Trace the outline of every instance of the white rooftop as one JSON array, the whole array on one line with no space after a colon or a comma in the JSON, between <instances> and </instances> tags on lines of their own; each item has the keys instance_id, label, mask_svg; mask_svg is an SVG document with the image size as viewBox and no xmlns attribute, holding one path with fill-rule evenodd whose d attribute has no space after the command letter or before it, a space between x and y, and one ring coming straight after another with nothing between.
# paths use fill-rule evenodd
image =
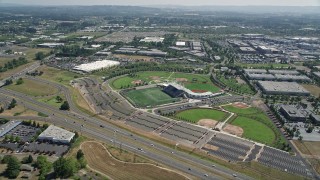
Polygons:
<instances>
[{"instance_id":1,"label":"white rooftop","mask_svg":"<svg viewBox=\"0 0 320 180\"><path fill-rule=\"evenodd\" d=\"M185 46L186 44L186 42L178 42L180 41L176 42L176 46Z\"/></svg>"},{"instance_id":2,"label":"white rooftop","mask_svg":"<svg viewBox=\"0 0 320 180\"><path fill-rule=\"evenodd\" d=\"M103 69L104 68L108 68L114 66L116 66L120 64L121 63L117 61L105 60L100 60L102 61L97 61L89 63L79 65L74 67L73 69L76 70L87 72L91 72L95 70Z\"/></svg>"},{"instance_id":3,"label":"white rooftop","mask_svg":"<svg viewBox=\"0 0 320 180\"><path fill-rule=\"evenodd\" d=\"M76 133L71 132L56 126L52 125L51 125L37 137L39 138L37 139L50 139L54 141L66 141L70 142Z\"/></svg>"}]
</instances>

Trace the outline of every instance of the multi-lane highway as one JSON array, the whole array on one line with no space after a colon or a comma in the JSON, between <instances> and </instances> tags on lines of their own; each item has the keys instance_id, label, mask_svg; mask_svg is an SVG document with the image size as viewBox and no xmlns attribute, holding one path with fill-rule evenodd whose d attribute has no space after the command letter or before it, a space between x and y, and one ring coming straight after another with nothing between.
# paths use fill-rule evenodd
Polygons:
<instances>
[{"instance_id":1,"label":"multi-lane highway","mask_svg":"<svg viewBox=\"0 0 320 180\"><path fill-rule=\"evenodd\" d=\"M233 178L233 176L236 172L217 165L213 168L211 162L194 157L182 152L176 151L168 147L150 140L146 138L137 136L126 130L121 129L111 123L92 117L83 113L59 111L58 109L37 101L30 97L20 93L4 89L0 89L0 95L5 96L10 96L16 98L18 102L30 109L50 115L49 121L52 123L69 129L78 131L84 134L99 140L115 144L116 145L122 144L122 147L128 150L133 151L156 161L172 167L200 178L218 179L225 178ZM249 177L239 174L238 175L238 179L250 179ZM208 177L203 175L208 174ZM67 92L65 93L69 94L71 93Z\"/></svg>"}]
</instances>

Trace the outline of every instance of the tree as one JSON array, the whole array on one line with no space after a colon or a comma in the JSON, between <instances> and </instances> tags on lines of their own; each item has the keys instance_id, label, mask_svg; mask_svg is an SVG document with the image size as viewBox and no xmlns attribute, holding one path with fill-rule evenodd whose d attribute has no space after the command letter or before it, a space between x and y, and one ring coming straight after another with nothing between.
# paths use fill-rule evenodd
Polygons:
<instances>
[{"instance_id":1,"label":"tree","mask_svg":"<svg viewBox=\"0 0 320 180\"><path fill-rule=\"evenodd\" d=\"M0 114L4 112L4 110L2 106L0 109Z\"/></svg>"},{"instance_id":2,"label":"tree","mask_svg":"<svg viewBox=\"0 0 320 180\"><path fill-rule=\"evenodd\" d=\"M33 162L33 158L30 154L28 157L23 158L22 163L27 164L32 163Z\"/></svg>"},{"instance_id":3,"label":"tree","mask_svg":"<svg viewBox=\"0 0 320 180\"><path fill-rule=\"evenodd\" d=\"M70 107L67 101L63 101L65 102L60 106L60 110L70 110Z\"/></svg>"},{"instance_id":4,"label":"tree","mask_svg":"<svg viewBox=\"0 0 320 180\"><path fill-rule=\"evenodd\" d=\"M20 85L24 83L23 79L21 78L19 78L16 83L16 85Z\"/></svg>"},{"instance_id":5,"label":"tree","mask_svg":"<svg viewBox=\"0 0 320 180\"><path fill-rule=\"evenodd\" d=\"M13 99L12 100L8 107L9 110L15 107L17 102L15 101L17 100Z\"/></svg>"},{"instance_id":6,"label":"tree","mask_svg":"<svg viewBox=\"0 0 320 180\"><path fill-rule=\"evenodd\" d=\"M17 176L18 176L20 172L20 168L21 164L20 163L16 157L10 156L12 157L8 159L7 168L4 173L6 176L7 177L13 179L17 178Z\"/></svg>"},{"instance_id":7,"label":"tree","mask_svg":"<svg viewBox=\"0 0 320 180\"><path fill-rule=\"evenodd\" d=\"M60 103L64 100L59 96L56 96L56 100L59 104Z\"/></svg>"},{"instance_id":8,"label":"tree","mask_svg":"<svg viewBox=\"0 0 320 180\"><path fill-rule=\"evenodd\" d=\"M76 158L79 160L80 159L84 157L84 154L82 150L80 148L77 152Z\"/></svg>"},{"instance_id":9,"label":"tree","mask_svg":"<svg viewBox=\"0 0 320 180\"><path fill-rule=\"evenodd\" d=\"M54 162L53 166L56 177L65 178L69 178L67 177L73 176L74 173L77 172L79 166L78 163L75 158L66 158L68 159L61 157L56 161Z\"/></svg>"},{"instance_id":10,"label":"tree","mask_svg":"<svg viewBox=\"0 0 320 180\"><path fill-rule=\"evenodd\" d=\"M302 141L303 139L302 135L301 137L300 135L298 138L299 141Z\"/></svg>"},{"instance_id":11,"label":"tree","mask_svg":"<svg viewBox=\"0 0 320 180\"><path fill-rule=\"evenodd\" d=\"M40 169L40 173L39 177L40 175L39 180L40 178L41 176L41 179L45 179L45 176L51 171L52 167L52 163L50 163L47 159L47 157L43 156L39 156L38 155L37 160L35 164L36 167Z\"/></svg>"},{"instance_id":12,"label":"tree","mask_svg":"<svg viewBox=\"0 0 320 180\"><path fill-rule=\"evenodd\" d=\"M21 140L19 136L16 136L15 138L15 142L20 142L20 140Z\"/></svg>"},{"instance_id":13,"label":"tree","mask_svg":"<svg viewBox=\"0 0 320 180\"><path fill-rule=\"evenodd\" d=\"M45 54L42 52L37 52L35 55L35 59L38 60L43 60L45 58Z\"/></svg>"}]
</instances>

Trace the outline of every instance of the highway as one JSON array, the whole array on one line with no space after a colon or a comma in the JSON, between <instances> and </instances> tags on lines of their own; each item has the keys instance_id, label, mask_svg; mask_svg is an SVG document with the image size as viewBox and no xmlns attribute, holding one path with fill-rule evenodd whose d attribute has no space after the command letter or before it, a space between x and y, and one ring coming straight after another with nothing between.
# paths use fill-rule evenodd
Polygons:
<instances>
[{"instance_id":1,"label":"highway","mask_svg":"<svg viewBox=\"0 0 320 180\"><path fill-rule=\"evenodd\" d=\"M121 145L125 150L134 151L138 154L145 156L155 161L169 166L187 173L200 178L217 179L221 179L226 177L229 179L233 178L232 174L237 174L239 179L250 179L249 177L242 175L218 165L214 165L217 167L212 167L213 164L208 161L197 158L182 152L176 151L168 147L145 138L134 135L127 131L119 128L112 124L82 113L60 111L57 109L48 105L41 103L26 95L9 90L4 89L0 89L1 96L10 96L15 98L26 107L30 109L50 115L49 121L54 124L73 130L78 131L83 134L93 138L117 145ZM208 173L209 177L203 175ZM137 149L139 148L143 149L143 151ZM105 128L101 128L102 125Z\"/></svg>"}]
</instances>

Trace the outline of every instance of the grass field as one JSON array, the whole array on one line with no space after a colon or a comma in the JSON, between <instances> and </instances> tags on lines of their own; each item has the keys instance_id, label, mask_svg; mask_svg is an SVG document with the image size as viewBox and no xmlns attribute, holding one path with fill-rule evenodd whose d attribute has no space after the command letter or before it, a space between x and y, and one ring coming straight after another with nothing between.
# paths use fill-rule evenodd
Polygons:
<instances>
[{"instance_id":1,"label":"grass field","mask_svg":"<svg viewBox=\"0 0 320 180\"><path fill-rule=\"evenodd\" d=\"M313 95L316 97L319 97L320 95L320 87L315 85L305 84L300 84Z\"/></svg>"},{"instance_id":2,"label":"grass field","mask_svg":"<svg viewBox=\"0 0 320 180\"><path fill-rule=\"evenodd\" d=\"M57 102L56 100L56 96L52 96L48 98L39 98L38 100L39 102L43 102L51 106L58 108L60 108L60 107L62 104L62 102ZM63 95L60 95L60 97L63 97Z\"/></svg>"},{"instance_id":3,"label":"grass field","mask_svg":"<svg viewBox=\"0 0 320 180\"><path fill-rule=\"evenodd\" d=\"M36 81L31 80L27 79L23 79L24 83L16 86L15 81L12 85L6 86L6 88L23 93L29 95L37 97L38 96L42 96L53 95L57 93L58 93L58 89L55 88L46 84L36 82Z\"/></svg>"},{"instance_id":4,"label":"grass field","mask_svg":"<svg viewBox=\"0 0 320 180\"><path fill-rule=\"evenodd\" d=\"M127 163L113 159L110 155L106 148L102 144L95 142L85 142L81 147L84 153L89 166L93 169L98 171L108 176L112 179L117 179L121 180L128 179L137 179L141 180L154 179L175 179L173 180L187 179L181 175L171 171L166 170L156 166L148 164L141 164Z\"/></svg>"},{"instance_id":5,"label":"grass field","mask_svg":"<svg viewBox=\"0 0 320 180\"><path fill-rule=\"evenodd\" d=\"M244 130L243 137L256 141L261 142L267 144L272 144L275 138L275 135L273 131L269 127L262 123L253 119L248 118L240 116L239 115L232 123L232 125L238 126L242 128Z\"/></svg>"},{"instance_id":6,"label":"grass field","mask_svg":"<svg viewBox=\"0 0 320 180\"><path fill-rule=\"evenodd\" d=\"M255 93L247 83L241 83L243 84L238 83L237 79L235 78L231 78L227 79L223 76L217 76L217 77L223 84L232 89L232 91L235 91L240 93L249 94L255 94Z\"/></svg>"},{"instance_id":7,"label":"grass field","mask_svg":"<svg viewBox=\"0 0 320 180\"><path fill-rule=\"evenodd\" d=\"M115 79L110 83L113 88L116 89L120 89L125 88L132 87L136 86L131 82L138 80L151 84L155 83L173 81L179 81L185 85L188 89L193 90L201 90L205 91L218 92L220 89L213 84L210 79L209 76L196 74L178 73L167 72L155 71L147 71L145 72L138 72L135 77L132 77L126 76Z\"/></svg>"},{"instance_id":8,"label":"grass field","mask_svg":"<svg viewBox=\"0 0 320 180\"><path fill-rule=\"evenodd\" d=\"M224 121L228 114L225 112L212 109L198 108L197 109L193 109L182 111L176 114L175 117L179 119L194 123L197 123L199 120L204 119L210 119L218 121Z\"/></svg>"},{"instance_id":9,"label":"grass field","mask_svg":"<svg viewBox=\"0 0 320 180\"><path fill-rule=\"evenodd\" d=\"M172 98L161 90L162 89L156 88L147 88L149 89L133 90L132 90L128 92L127 91L125 95L130 102L139 107L144 107L153 106L170 103L178 101L180 99L174 98Z\"/></svg>"},{"instance_id":10,"label":"grass field","mask_svg":"<svg viewBox=\"0 0 320 180\"><path fill-rule=\"evenodd\" d=\"M243 109L235 107L231 105L228 105L223 107L226 110L234 113L238 115L237 118L231 121L231 124L237 126L241 127L244 131L243 137L249 139L259 142L264 143L268 145L280 148L282 143L286 141L280 133L278 129L271 121L268 117L262 110L252 107Z\"/></svg>"}]
</instances>

